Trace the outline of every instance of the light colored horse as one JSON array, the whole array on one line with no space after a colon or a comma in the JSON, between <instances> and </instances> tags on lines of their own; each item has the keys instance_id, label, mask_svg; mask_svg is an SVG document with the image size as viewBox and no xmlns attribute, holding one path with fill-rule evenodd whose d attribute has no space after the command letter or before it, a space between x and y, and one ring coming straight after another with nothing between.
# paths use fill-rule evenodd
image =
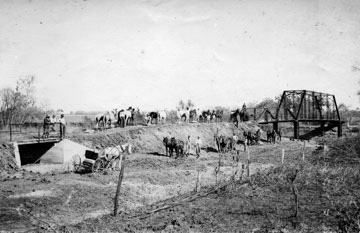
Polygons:
<instances>
[{"instance_id":1,"label":"light colored horse","mask_svg":"<svg viewBox=\"0 0 360 233\"><path fill-rule=\"evenodd\" d=\"M113 160L112 165L112 167L113 171L116 167L116 163L118 168L119 169L120 169L123 155L126 154L130 155L132 152L132 145L128 143L127 143L113 147L107 147L102 150L99 151L99 157L104 157L108 160Z\"/></svg>"},{"instance_id":2,"label":"light colored horse","mask_svg":"<svg viewBox=\"0 0 360 233\"><path fill-rule=\"evenodd\" d=\"M94 127L99 128L100 126L100 122L102 125L102 127L105 127L108 123L110 119L110 123L111 121L111 116L110 111L108 111L105 113L98 114L95 116L95 120L96 126Z\"/></svg>"},{"instance_id":3,"label":"light colored horse","mask_svg":"<svg viewBox=\"0 0 360 233\"><path fill-rule=\"evenodd\" d=\"M134 111L134 109L130 107L129 109L125 110L120 110L118 113L118 122L121 127L121 123L122 123L122 127L126 127L128 125L130 118L131 118Z\"/></svg>"},{"instance_id":4,"label":"light colored horse","mask_svg":"<svg viewBox=\"0 0 360 233\"><path fill-rule=\"evenodd\" d=\"M158 118L159 122L163 123L164 125L166 122L167 115L165 110L161 110L163 111L159 111L158 114Z\"/></svg>"},{"instance_id":5,"label":"light colored horse","mask_svg":"<svg viewBox=\"0 0 360 233\"><path fill-rule=\"evenodd\" d=\"M179 123L181 122L183 117L185 117L185 122L188 123L189 123L190 114L190 110L189 109L185 110L179 110L178 108L177 112L178 122Z\"/></svg>"}]
</instances>

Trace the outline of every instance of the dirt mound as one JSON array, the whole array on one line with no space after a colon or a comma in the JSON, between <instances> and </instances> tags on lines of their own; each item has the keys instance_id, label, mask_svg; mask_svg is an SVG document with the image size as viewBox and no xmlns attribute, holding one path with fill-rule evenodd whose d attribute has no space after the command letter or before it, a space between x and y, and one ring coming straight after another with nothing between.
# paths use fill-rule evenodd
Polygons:
<instances>
[{"instance_id":1,"label":"dirt mound","mask_svg":"<svg viewBox=\"0 0 360 233\"><path fill-rule=\"evenodd\" d=\"M187 135L190 135L194 143L198 135L202 139L203 147L215 147L214 139L214 135L217 131L219 135L232 136L234 132L241 138L244 131L252 131L254 134L259 128L256 124L248 122L239 124L237 129L233 124L227 123L222 123L202 124L198 123L188 124L178 124L141 127L128 127L124 129L118 128L92 134L73 135L70 139L91 148L100 147L105 147L127 142L133 144L135 152L144 153L164 153L164 147L162 143L164 137L174 137L185 141Z\"/></svg>"},{"instance_id":2,"label":"dirt mound","mask_svg":"<svg viewBox=\"0 0 360 233\"><path fill-rule=\"evenodd\" d=\"M18 169L18 168L15 161L14 153L14 149L12 145L10 144L2 144L4 145L0 145L0 176L2 172L3 173L12 173L17 171Z\"/></svg>"}]
</instances>

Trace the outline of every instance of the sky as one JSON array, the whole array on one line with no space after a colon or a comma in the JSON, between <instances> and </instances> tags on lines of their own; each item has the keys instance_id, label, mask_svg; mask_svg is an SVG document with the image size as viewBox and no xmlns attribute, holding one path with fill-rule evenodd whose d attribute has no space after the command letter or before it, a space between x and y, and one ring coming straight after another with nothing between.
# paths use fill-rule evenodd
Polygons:
<instances>
[{"instance_id":1,"label":"sky","mask_svg":"<svg viewBox=\"0 0 360 233\"><path fill-rule=\"evenodd\" d=\"M285 90L312 90L336 95L337 103L343 103L354 109L360 106L360 100L356 93L360 88L360 0L165 0L0 0L0 88L14 86L17 79L29 75L36 76L36 92L39 102L45 103L52 109L99 111L132 106L148 111L166 109L175 109L179 101L191 99L197 107L206 108L214 106L239 107L243 104L277 96Z\"/></svg>"}]
</instances>

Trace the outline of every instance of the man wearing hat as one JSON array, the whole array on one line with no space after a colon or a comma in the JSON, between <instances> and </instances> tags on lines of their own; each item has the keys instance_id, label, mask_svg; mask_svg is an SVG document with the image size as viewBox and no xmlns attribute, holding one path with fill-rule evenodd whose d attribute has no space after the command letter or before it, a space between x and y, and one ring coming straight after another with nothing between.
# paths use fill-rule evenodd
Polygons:
<instances>
[{"instance_id":1,"label":"man wearing hat","mask_svg":"<svg viewBox=\"0 0 360 233\"><path fill-rule=\"evenodd\" d=\"M43 129L44 131L43 136L44 138L48 138L49 136L50 119L50 118L49 114L48 116L47 114L46 116L43 123Z\"/></svg>"},{"instance_id":2,"label":"man wearing hat","mask_svg":"<svg viewBox=\"0 0 360 233\"><path fill-rule=\"evenodd\" d=\"M66 126L66 122L64 116L64 114L61 114L59 121L60 125L60 138L63 139L65 138Z\"/></svg>"}]
</instances>

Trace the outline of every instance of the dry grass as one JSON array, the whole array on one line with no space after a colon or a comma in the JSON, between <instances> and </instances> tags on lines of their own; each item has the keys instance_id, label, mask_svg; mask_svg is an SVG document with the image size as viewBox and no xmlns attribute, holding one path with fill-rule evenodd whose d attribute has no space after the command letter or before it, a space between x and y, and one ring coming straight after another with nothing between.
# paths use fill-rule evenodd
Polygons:
<instances>
[{"instance_id":1,"label":"dry grass","mask_svg":"<svg viewBox=\"0 0 360 233\"><path fill-rule=\"evenodd\" d=\"M355 145L344 152L341 156L349 158L340 160L335 155L341 147L360 143L357 138L339 140L329 151L329 157L324 164L317 154L311 161L304 162L299 158L301 153L295 146L286 164L282 164L277 160L271 162L276 165L264 171L253 174L247 184L239 180L236 185L223 189L219 192L195 200L191 202L185 202L162 211L157 212L144 218L132 217L132 213L123 213L122 218L107 216L94 220L89 220L77 225L64 227L62 230L66 232L87 231L163 232L314 232L360 232L360 176L359 163L352 158L358 149ZM168 200L159 202L145 208L135 210L137 214L151 210L166 204L177 203L185 197L179 196ZM269 162L273 157L260 153L252 158L257 162ZM298 192L298 216L295 215L296 203L292 188L293 183L297 188ZM274 153L279 148L274 148L270 153ZM206 190L211 190L215 187L208 186ZM185 195L192 196L192 192ZM351 160L351 166L347 166Z\"/></svg>"}]
</instances>

